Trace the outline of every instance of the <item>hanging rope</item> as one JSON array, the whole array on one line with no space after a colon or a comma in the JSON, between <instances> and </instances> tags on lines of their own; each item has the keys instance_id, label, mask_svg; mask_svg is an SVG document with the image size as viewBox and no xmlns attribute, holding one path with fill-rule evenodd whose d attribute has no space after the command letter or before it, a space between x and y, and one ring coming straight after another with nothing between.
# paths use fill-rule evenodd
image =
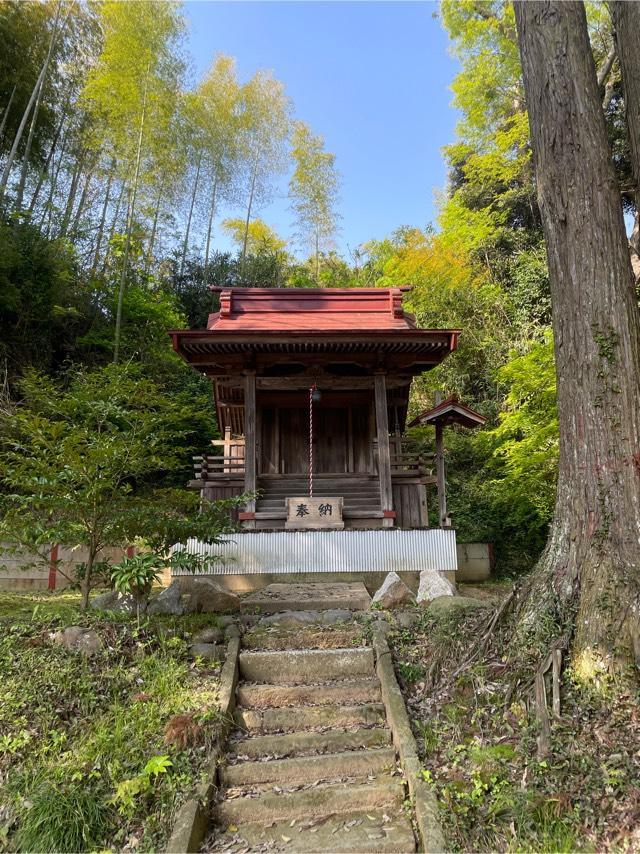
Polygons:
<instances>
[{"instance_id":1,"label":"hanging rope","mask_svg":"<svg viewBox=\"0 0 640 854\"><path fill-rule=\"evenodd\" d=\"M313 404L314 392L317 387L315 382L309 391L309 497L313 498Z\"/></svg>"}]
</instances>

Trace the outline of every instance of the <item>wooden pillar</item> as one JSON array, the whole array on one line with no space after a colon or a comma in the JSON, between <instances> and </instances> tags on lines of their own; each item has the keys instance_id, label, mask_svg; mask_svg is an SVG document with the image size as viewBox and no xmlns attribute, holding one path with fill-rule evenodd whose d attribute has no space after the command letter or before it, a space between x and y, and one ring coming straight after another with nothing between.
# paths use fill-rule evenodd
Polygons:
<instances>
[{"instance_id":1,"label":"wooden pillar","mask_svg":"<svg viewBox=\"0 0 640 854\"><path fill-rule=\"evenodd\" d=\"M56 590L57 572L59 550L59 544L53 544L50 553L49 573L48 580L48 590Z\"/></svg>"},{"instance_id":2,"label":"wooden pillar","mask_svg":"<svg viewBox=\"0 0 640 854\"><path fill-rule=\"evenodd\" d=\"M436 463L437 487L439 514L439 527L449 527L447 513L446 495L445 472L444 446L443 435L443 426L441 422L436 422L435 427L436 451Z\"/></svg>"},{"instance_id":3,"label":"wooden pillar","mask_svg":"<svg viewBox=\"0 0 640 854\"><path fill-rule=\"evenodd\" d=\"M394 523L392 483L391 476L390 453L386 385L386 376L384 372L375 373L375 406L378 452L378 465L380 486L381 506L384 515L383 522L383 527L392 527Z\"/></svg>"},{"instance_id":4,"label":"wooden pillar","mask_svg":"<svg viewBox=\"0 0 640 854\"><path fill-rule=\"evenodd\" d=\"M245 459L244 470L244 492L255 492L257 486L256 473L256 450L257 446L256 437L256 380L255 371L245 371L244 404ZM245 512L240 515L245 528L255 528L255 499L247 501L245 508Z\"/></svg>"}]
</instances>

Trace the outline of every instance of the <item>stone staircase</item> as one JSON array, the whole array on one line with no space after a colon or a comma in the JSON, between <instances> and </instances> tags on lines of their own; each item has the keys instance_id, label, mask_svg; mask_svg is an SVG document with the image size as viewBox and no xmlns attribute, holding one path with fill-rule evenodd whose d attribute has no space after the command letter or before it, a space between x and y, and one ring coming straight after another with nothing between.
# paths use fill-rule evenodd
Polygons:
<instances>
[{"instance_id":1,"label":"stone staircase","mask_svg":"<svg viewBox=\"0 0 640 854\"><path fill-rule=\"evenodd\" d=\"M365 646L350 648L315 648L307 638L305 649L295 649L296 632L292 632L291 648L240 652L235 722L237 727L227 747L227 764L220 770L221 798L214 808L214 830L205 844L205 851L372 852L407 852L417 850L411 820L403 805L406 795L386 719L372 648Z\"/></svg>"}]
</instances>

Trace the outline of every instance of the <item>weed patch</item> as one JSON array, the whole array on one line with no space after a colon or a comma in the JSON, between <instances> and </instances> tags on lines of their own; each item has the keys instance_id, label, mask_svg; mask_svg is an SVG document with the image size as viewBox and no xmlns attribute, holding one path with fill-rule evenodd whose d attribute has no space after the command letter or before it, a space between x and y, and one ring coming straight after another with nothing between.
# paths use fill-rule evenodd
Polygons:
<instances>
[{"instance_id":1,"label":"weed patch","mask_svg":"<svg viewBox=\"0 0 640 854\"><path fill-rule=\"evenodd\" d=\"M134 618L80 612L77 594L58 595L3 594L0 603L0 849L26 851L86 851L106 849L158 850L165 842L176 810L200 779L204 761L220 732L217 708L218 671L191 663L186 655L189 632L203 625L202 614L197 621L166 618L146 621L138 628ZM102 650L90 659L52 644L51 634L73 623L96 631L102 643ZM187 716L198 737L178 740L165 737L169 720Z\"/></svg>"},{"instance_id":2,"label":"weed patch","mask_svg":"<svg viewBox=\"0 0 640 854\"><path fill-rule=\"evenodd\" d=\"M456 609L438 614L426 609L411 630L398 630L389 637L396 668L422 756L424 778L433 786L441 807L441 817L451 849L462 851L546 852L581 851L633 851L640 845L640 717L638 693L611 681L605 689L593 690L568 669L562 675L561 716L551 715L550 754L540 761L537 748L539 731L530 678L550 639L558 635L558 626L539 623L512 644L509 624L499 625L480 655L473 655L491 612Z\"/></svg>"}]
</instances>

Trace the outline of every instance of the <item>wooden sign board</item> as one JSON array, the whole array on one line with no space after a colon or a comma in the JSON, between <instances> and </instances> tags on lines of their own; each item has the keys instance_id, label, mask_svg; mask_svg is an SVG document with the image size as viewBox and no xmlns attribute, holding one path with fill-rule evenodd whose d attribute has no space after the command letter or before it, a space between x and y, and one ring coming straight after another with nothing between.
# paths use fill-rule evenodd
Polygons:
<instances>
[{"instance_id":1,"label":"wooden sign board","mask_svg":"<svg viewBox=\"0 0 640 854\"><path fill-rule=\"evenodd\" d=\"M287 512L286 529L329 530L340 530L344 528L343 513L343 507L344 501L343 497L317 497L292 497L286 499Z\"/></svg>"}]
</instances>

